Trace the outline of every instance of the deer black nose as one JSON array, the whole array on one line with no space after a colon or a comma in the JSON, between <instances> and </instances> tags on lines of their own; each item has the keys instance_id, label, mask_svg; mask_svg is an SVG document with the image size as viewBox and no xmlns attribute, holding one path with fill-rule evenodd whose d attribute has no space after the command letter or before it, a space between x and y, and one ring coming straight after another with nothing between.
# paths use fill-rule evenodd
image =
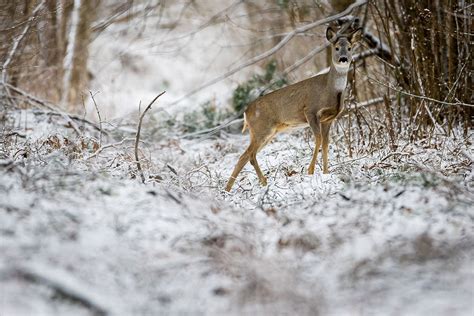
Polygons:
<instances>
[{"instance_id":1,"label":"deer black nose","mask_svg":"<svg viewBox=\"0 0 474 316\"><path fill-rule=\"evenodd\" d=\"M346 57L340 57L339 62L345 63L348 62L348 58Z\"/></svg>"}]
</instances>

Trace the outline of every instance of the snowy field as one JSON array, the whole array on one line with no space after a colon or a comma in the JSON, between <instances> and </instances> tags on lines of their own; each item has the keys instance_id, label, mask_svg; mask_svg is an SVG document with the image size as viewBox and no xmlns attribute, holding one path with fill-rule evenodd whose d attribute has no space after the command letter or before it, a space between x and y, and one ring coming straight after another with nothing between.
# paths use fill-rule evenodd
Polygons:
<instances>
[{"instance_id":1,"label":"snowy field","mask_svg":"<svg viewBox=\"0 0 474 316\"><path fill-rule=\"evenodd\" d=\"M222 6L203 6L199 12L178 10L189 1L178 1L161 17L143 17L143 23L114 24L92 42L89 67L93 76L91 86L103 118L103 136L90 124L79 120L83 116L96 123L96 110L91 100L86 100L86 112L74 120L81 131L79 136L62 117L38 110L9 109L0 113L0 316L53 315L395 315L474 316L474 132L470 130L467 139L460 128L448 137L435 134L425 141L410 142L399 134L397 150L365 148L363 144L355 144L350 158L339 122L331 132L330 175L322 175L319 165L314 176L306 175L314 142L308 129L280 135L258 154L259 164L268 178L268 187L261 187L253 168L247 164L230 193L223 190L234 166L248 143L248 134L240 135L237 125L210 136L189 138L188 116L207 100L219 111L228 109L234 88L261 68L254 65L179 103L170 105L188 92L255 55L244 44L252 41L235 0L222 2ZM168 91L145 117L139 152L146 182L142 185L133 154L138 108L164 89ZM204 23L218 11L227 8L225 22L210 28ZM310 62L300 70L306 77L318 71Z\"/></svg>"},{"instance_id":2,"label":"snowy field","mask_svg":"<svg viewBox=\"0 0 474 316\"><path fill-rule=\"evenodd\" d=\"M84 135L79 139L62 119L24 112L8 112L0 164L0 276L1 284L0 315L319 315L473 315L474 210L472 146L466 147L457 135L449 138L438 137L429 144L405 144L396 155L383 151L348 159L344 147L334 142L330 149L330 175L305 175L312 151L306 132L281 135L259 154L262 168L269 178L269 187L260 187L252 168L247 165L231 193L224 192L223 187L239 155L245 147L248 135L224 134L213 138L188 140L173 136L154 139L145 131L141 148L145 157L142 162L147 180L146 185L140 184L133 158L133 141L110 147L91 157L97 150L98 132L87 125L82 126ZM127 128L108 129L109 136L103 135L104 145L126 139Z\"/></svg>"}]
</instances>

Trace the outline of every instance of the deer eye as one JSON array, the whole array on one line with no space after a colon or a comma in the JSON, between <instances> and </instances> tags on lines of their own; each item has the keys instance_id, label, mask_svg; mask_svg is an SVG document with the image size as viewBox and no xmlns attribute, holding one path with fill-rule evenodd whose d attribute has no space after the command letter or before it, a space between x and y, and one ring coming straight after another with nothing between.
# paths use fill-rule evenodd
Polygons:
<instances>
[{"instance_id":1,"label":"deer eye","mask_svg":"<svg viewBox=\"0 0 474 316\"><path fill-rule=\"evenodd\" d=\"M351 51L351 47L348 47L348 51Z\"/></svg>"},{"instance_id":2,"label":"deer eye","mask_svg":"<svg viewBox=\"0 0 474 316\"><path fill-rule=\"evenodd\" d=\"M336 51L339 51L339 47L336 47Z\"/></svg>"}]
</instances>

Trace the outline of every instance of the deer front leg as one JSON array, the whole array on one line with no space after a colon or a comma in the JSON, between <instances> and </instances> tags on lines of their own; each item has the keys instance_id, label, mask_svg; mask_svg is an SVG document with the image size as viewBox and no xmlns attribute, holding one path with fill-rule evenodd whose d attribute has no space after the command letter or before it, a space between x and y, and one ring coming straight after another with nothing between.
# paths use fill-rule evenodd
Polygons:
<instances>
[{"instance_id":1,"label":"deer front leg","mask_svg":"<svg viewBox=\"0 0 474 316\"><path fill-rule=\"evenodd\" d=\"M305 115L308 122L311 128L315 138L315 146L312 158L310 164L308 168L308 174L312 175L313 174L314 174L315 165L317 160L318 153L321 145L321 138L320 125L319 118L316 114L312 114L308 113L305 112Z\"/></svg>"},{"instance_id":2,"label":"deer front leg","mask_svg":"<svg viewBox=\"0 0 474 316\"><path fill-rule=\"evenodd\" d=\"M322 146L323 166L323 173L325 174L329 173L328 170L328 157L329 137L329 132L331 125L331 123L322 123L321 126Z\"/></svg>"}]
</instances>

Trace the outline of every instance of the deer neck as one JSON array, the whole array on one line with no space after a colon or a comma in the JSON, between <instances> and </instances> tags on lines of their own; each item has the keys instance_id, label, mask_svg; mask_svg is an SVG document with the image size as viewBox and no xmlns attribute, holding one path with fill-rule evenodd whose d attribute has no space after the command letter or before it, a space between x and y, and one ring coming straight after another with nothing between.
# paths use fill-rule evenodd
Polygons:
<instances>
[{"instance_id":1,"label":"deer neck","mask_svg":"<svg viewBox=\"0 0 474 316\"><path fill-rule=\"evenodd\" d=\"M336 92L341 92L346 88L349 69L349 65L345 66L341 66L335 65L332 62L328 75L329 75L328 82L329 87L333 88Z\"/></svg>"}]
</instances>

